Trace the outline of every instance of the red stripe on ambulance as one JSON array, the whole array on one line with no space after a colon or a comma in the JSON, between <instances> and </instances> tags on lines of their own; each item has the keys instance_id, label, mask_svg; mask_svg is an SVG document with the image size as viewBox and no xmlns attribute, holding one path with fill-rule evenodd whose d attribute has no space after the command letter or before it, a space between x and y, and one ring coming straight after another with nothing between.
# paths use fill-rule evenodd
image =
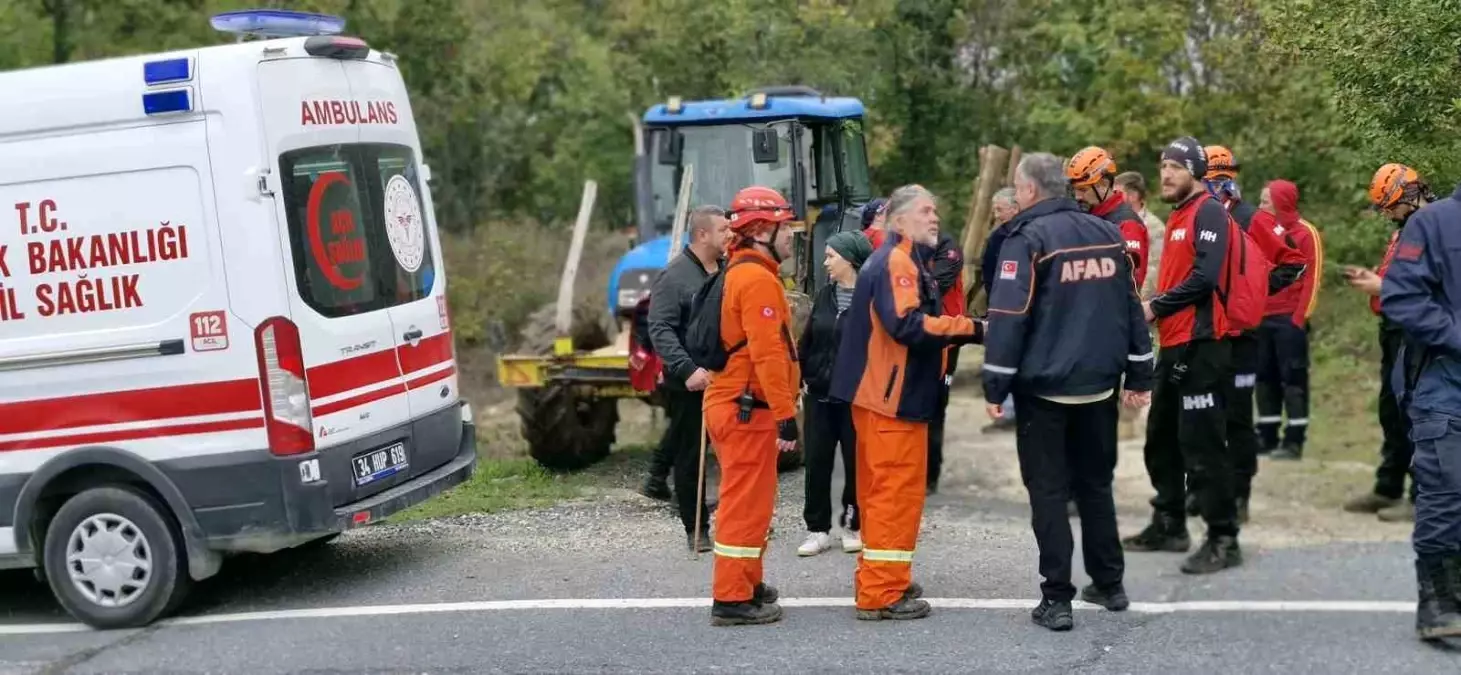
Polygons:
<instances>
[{"instance_id":1,"label":"red stripe on ambulance","mask_svg":"<svg viewBox=\"0 0 1461 675\"><path fill-rule=\"evenodd\" d=\"M168 425L142 428L88 433L9 441L0 441L0 452L28 450L68 446L74 446L142 440L155 438L264 428L264 420L260 417L254 418L185 424Z\"/></svg>"},{"instance_id":2,"label":"red stripe on ambulance","mask_svg":"<svg viewBox=\"0 0 1461 675\"><path fill-rule=\"evenodd\" d=\"M263 411L258 378L240 380L225 381L83 395L7 403L0 403L0 435L4 435L133 422L159 421L174 418ZM142 436L155 435L151 429L137 430ZM40 443L36 440L11 443ZM48 446L54 439L45 439Z\"/></svg>"}]
</instances>

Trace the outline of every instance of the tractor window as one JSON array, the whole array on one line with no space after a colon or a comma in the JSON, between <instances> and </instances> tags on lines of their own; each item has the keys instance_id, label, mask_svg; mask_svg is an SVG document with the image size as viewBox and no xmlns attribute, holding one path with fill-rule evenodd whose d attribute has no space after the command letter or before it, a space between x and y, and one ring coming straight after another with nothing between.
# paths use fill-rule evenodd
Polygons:
<instances>
[{"instance_id":1,"label":"tractor window","mask_svg":"<svg viewBox=\"0 0 1461 675\"><path fill-rule=\"evenodd\" d=\"M813 192L816 196L816 201L823 202L835 201L838 197L838 190L835 171L836 156L832 140L833 127L817 126L813 135L814 151L816 159Z\"/></svg>"},{"instance_id":2,"label":"tractor window","mask_svg":"<svg viewBox=\"0 0 1461 675\"><path fill-rule=\"evenodd\" d=\"M668 231L672 225L683 166L694 165L694 182L690 204L691 208L701 205L716 205L727 209L736 192L750 185L761 185L773 188L790 198L792 193L793 163L789 123L777 123L770 126L778 131L779 161L773 164L756 164L753 160L752 134L754 126L742 124L711 126L687 126L679 128L684 140L680 166L671 166L653 162L651 166L651 182L654 206L653 221L657 231ZM660 147L669 140L667 128L652 131L651 157L657 157Z\"/></svg>"},{"instance_id":3,"label":"tractor window","mask_svg":"<svg viewBox=\"0 0 1461 675\"><path fill-rule=\"evenodd\" d=\"M849 200L860 201L870 199L872 195L867 154L864 135L860 121L847 121L842 124L842 157L844 164L843 170L847 184Z\"/></svg>"}]
</instances>

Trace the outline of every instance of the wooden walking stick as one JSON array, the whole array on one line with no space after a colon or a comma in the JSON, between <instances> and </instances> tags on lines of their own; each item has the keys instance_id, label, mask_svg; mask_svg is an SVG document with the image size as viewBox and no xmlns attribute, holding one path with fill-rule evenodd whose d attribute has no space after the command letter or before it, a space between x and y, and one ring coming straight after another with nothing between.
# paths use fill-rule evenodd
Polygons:
<instances>
[{"instance_id":1,"label":"wooden walking stick","mask_svg":"<svg viewBox=\"0 0 1461 675\"><path fill-rule=\"evenodd\" d=\"M698 561L700 557L699 541L701 530L701 518L704 502L704 489L706 474L706 459L708 432L706 427L704 411L702 406L702 430L700 436L699 465L697 485L697 495L695 521L695 531L692 544L694 559Z\"/></svg>"}]
</instances>

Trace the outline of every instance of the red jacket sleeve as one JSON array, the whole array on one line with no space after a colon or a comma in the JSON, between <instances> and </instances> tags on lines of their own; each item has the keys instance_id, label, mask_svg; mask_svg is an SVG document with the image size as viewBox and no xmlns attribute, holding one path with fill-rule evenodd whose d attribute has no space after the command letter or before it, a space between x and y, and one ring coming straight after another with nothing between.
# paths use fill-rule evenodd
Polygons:
<instances>
[{"instance_id":1,"label":"red jacket sleeve","mask_svg":"<svg viewBox=\"0 0 1461 675\"><path fill-rule=\"evenodd\" d=\"M1302 276L1299 301L1292 318L1296 326L1303 327L1307 324L1316 306L1320 280L1322 276L1323 262L1323 247L1317 228L1306 221L1301 220L1298 241L1308 272Z\"/></svg>"},{"instance_id":2,"label":"red jacket sleeve","mask_svg":"<svg viewBox=\"0 0 1461 675\"><path fill-rule=\"evenodd\" d=\"M1148 230L1144 222L1131 220L1120 223L1120 231L1125 242L1127 255L1133 260L1133 272L1137 288L1144 286L1147 273L1150 244Z\"/></svg>"}]
</instances>

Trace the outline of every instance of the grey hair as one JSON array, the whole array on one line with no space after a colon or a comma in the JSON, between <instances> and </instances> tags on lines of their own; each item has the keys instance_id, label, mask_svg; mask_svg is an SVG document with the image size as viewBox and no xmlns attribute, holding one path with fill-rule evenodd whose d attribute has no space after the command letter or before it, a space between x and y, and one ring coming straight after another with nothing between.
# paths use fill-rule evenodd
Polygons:
<instances>
[{"instance_id":1,"label":"grey hair","mask_svg":"<svg viewBox=\"0 0 1461 675\"><path fill-rule=\"evenodd\" d=\"M687 231L692 234L711 229L715 223L715 218L724 217L725 213L723 209L714 205L704 205L695 208L689 213Z\"/></svg>"},{"instance_id":2,"label":"grey hair","mask_svg":"<svg viewBox=\"0 0 1461 675\"><path fill-rule=\"evenodd\" d=\"M1050 153L1038 152L1022 156L1016 171L1017 179L1022 179L1032 184L1042 199L1055 198L1064 196L1068 193L1069 180L1065 173L1063 160Z\"/></svg>"},{"instance_id":3,"label":"grey hair","mask_svg":"<svg viewBox=\"0 0 1461 675\"><path fill-rule=\"evenodd\" d=\"M890 221L898 215L910 209L919 198L925 198L936 204L938 200L934 194L919 184L910 184L898 188L891 193L886 211L886 217Z\"/></svg>"},{"instance_id":4,"label":"grey hair","mask_svg":"<svg viewBox=\"0 0 1461 675\"><path fill-rule=\"evenodd\" d=\"M1004 187L993 194L992 202L997 204L1002 202L1012 206L1017 205L1016 190L1012 187Z\"/></svg>"}]
</instances>

